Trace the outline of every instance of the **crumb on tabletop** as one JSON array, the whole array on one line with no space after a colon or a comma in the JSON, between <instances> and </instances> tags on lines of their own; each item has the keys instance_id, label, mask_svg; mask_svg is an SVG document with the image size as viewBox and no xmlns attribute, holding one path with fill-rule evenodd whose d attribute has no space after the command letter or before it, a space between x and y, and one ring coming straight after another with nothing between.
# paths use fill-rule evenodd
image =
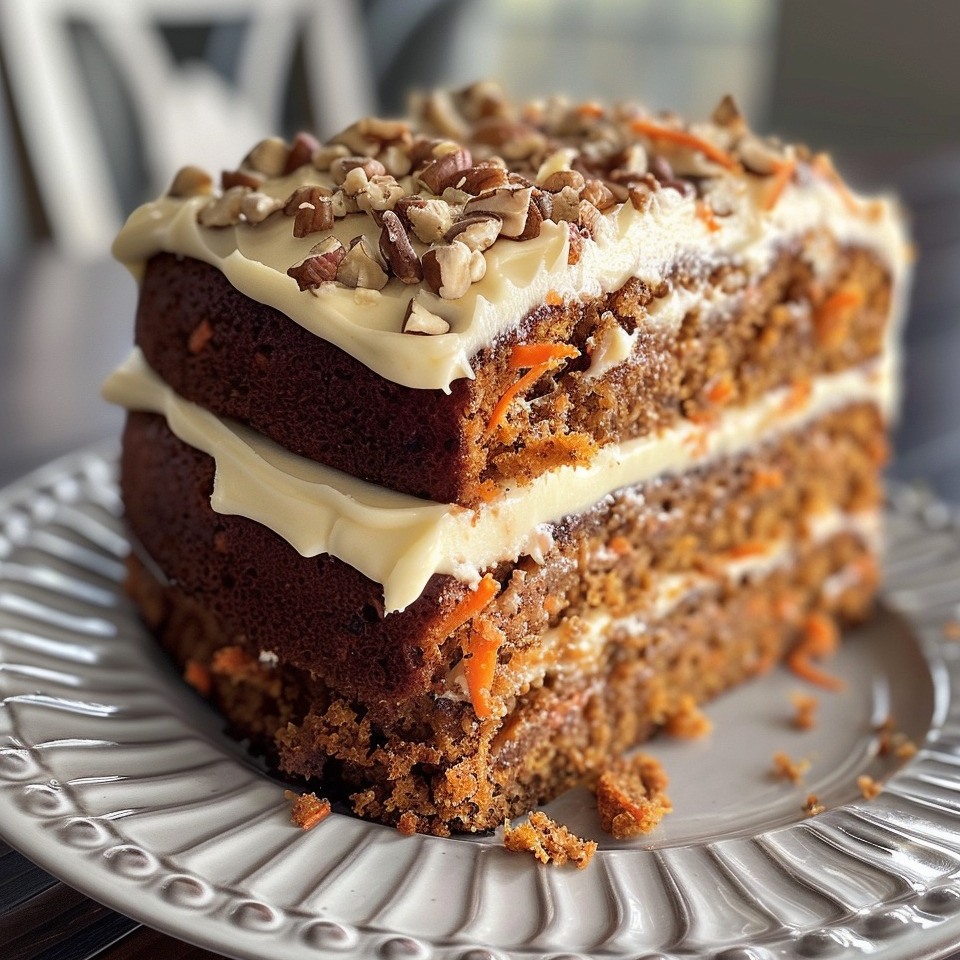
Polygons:
<instances>
[{"instance_id":1,"label":"crumb on tabletop","mask_svg":"<svg viewBox=\"0 0 960 960\"><path fill-rule=\"evenodd\" d=\"M285 799L292 802L291 813L291 822L305 830L310 830L329 816L331 812L331 803L326 799L319 798L313 793L297 794L293 791L287 790L284 794Z\"/></svg>"},{"instance_id":2,"label":"crumb on tabletop","mask_svg":"<svg viewBox=\"0 0 960 960\"><path fill-rule=\"evenodd\" d=\"M540 810L529 813L528 822L513 827L508 820L504 822L504 844L507 850L518 852L529 852L542 863L563 866L571 861L580 869L586 868L597 849L597 843L577 837L563 825L557 823Z\"/></svg>"},{"instance_id":3,"label":"crumb on tabletop","mask_svg":"<svg viewBox=\"0 0 960 960\"><path fill-rule=\"evenodd\" d=\"M806 817L810 817L818 815L824 812L826 808L820 801L816 794L809 794L802 808L803 812Z\"/></svg>"},{"instance_id":4,"label":"crumb on tabletop","mask_svg":"<svg viewBox=\"0 0 960 960\"><path fill-rule=\"evenodd\" d=\"M857 777L857 785L864 799L869 800L873 800L879 795L882 790L882 783L870 776L865 774Z\"/></svg>"},{"instance_id":5,"label":"crumb on tabletop","mask_svg":"<svg viewBox=\"0 0 960 960\"><path fill-rule=\"evenodd\" d=\"M688 694L681 697L678 709L668 717L665 726L666 732L671 736L683 739L697 739L705 736L713 730L712 723L700 709L693 696Z\"/></svg>"},{"instance_id":6,"label":"crumb on tabletop","mask_svg":"<svg viewBox=\"0 0 960 960\"><path fill-rule=\"evenodd\" d=\"M787 780L795 784L799 784L811 766L809 759L803 758L796 761L783 751L779 751L774 754L772 759L773 765L772 773L775 778Z\"/></svg>"},{"instance_id":7,"label":"crumb on tabletop","mask_svg":"<svg viewBox=\"0 0 960 960\"><path fill-rule=\"evenodd\" d=\"M819 707L819 701L817 697L803 692L796 692L791 695L791 699L795 712L792 723L795 728L801 730L810 730L816 726L816 714Z\"/></svg>"},{"instance_id":8,"label":"crumb on tabletop","mask_svg":"<svg viewBox=\"0 0 960 960\"><path fill-rule=\"evenodd\" d=\"M624 839L651 832L672 809L672 804L666 793L668 778L660 762L654 758L643 754L637 754L632 757L621 759L602 772L594 787L597 800L597 808L602 828L616 839Z\"/></svg>"}]
</instances>

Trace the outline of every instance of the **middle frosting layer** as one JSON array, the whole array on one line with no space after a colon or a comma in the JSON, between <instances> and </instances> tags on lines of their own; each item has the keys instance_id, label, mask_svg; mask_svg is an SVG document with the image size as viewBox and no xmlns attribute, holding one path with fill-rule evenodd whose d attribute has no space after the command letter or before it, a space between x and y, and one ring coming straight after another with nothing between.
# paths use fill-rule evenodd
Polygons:
<instances>
[{"instance_id":1,"label":"middle frosting layer","mask_svg":"<svg viewBox=\"0 0 960 960\"><path fill-rule=\"evenodd\" d=\"M763 438L800 426L829 411L857 402L876 402L888 413L893 395L890 372L881 361L815 379L806 402L798 403L789 388L774 390L750 407L728 410L708 427L685 422L660 434L602 448L589 466L559 468L520 488L505 488L497 498L474 509L422 500L373 485L291 453L246 426L220 418L175 394L149 367L136 348L104 385L104 397L127 408L163 414L176 437L216 460L216 475L211 505L219 513L241 515L271 528L303 556L332 554L383 586L386 612L402 610L417 599L433 574L447 574L474 585L484 570L501 561L542 554L552 542L550 524L587 510L608 494L665 473L675 473L720 456L737 454Z\"/></svg>"}]
</instances>

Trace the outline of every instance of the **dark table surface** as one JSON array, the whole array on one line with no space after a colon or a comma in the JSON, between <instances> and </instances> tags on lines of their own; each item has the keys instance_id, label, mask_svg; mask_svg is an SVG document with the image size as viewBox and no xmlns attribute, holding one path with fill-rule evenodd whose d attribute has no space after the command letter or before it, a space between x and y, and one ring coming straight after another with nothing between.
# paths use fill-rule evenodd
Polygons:
<instances>
[{"instance_id":1,"label":"dark table surface","mask_svg":"<svg viewBox=\"0 0 960 960\"><path fill-rule=\"evenodd\" d=\"M61 454L119 433L122 415L99 399L98 384L130 349L135 283L120 266L106 261L74 263L50 248L37 248L16 263L0 265L0 487ZM910 179L906 194L920 251L908 324L902 419L896 433L896 458L890 472L897 478L924 483L943 499L960 504L960 160L930 167ZM0 956L5 960L136 960L153 958L201 960L215 955L148 929L95 903L52 877L0 842Z\"/></svg>"}]
</instances>

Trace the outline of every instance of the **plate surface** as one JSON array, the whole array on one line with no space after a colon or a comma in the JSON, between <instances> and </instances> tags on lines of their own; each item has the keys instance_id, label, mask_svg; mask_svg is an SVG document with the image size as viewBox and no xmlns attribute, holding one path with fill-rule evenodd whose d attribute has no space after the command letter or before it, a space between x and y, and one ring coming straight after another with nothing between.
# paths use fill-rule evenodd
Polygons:
<instances>
[{"instance_id":1,"label":"plate surface","mask_svg":"<svg viewBox=\"0 0 960 960\"><path fill-rule=\"evenodd\" d=\"M912 491L897 492L889 512L885 605L875 620L849 637L832 666L848 683L844 695L821 693L818 725L807 733L792 729L790 695L803 685L782 670L732 693L709 707L715 733L695 743L659 740L648 748L668 767L675 810L655 833L634 844L605 840L588 870L548 869L502 848L498 837L447 840L412 836L336 814L308 833L291 826L283 785L263 772L223 733L217 716L185 686L151 641L122 591L124 540L111 449L83 452L42 470L0 496L0 832L10 844L91 897L162 930L234 957L279 960L472 960L606 958L749 960L861 956L917 960L941 956L960 943L960 645L945 638L943 625L960 617L960 530L950 510ZM603 838L588 794L575 789L547 809L584 836ZM911 759L881 756L876 727L889 717L920 749ZM771 757L778 749L812 764L800 787L771 778ZM864 772L884 781L883 791L870 803L861 798L855 779ZM805 819L800 808L810 792L828 807L825 813Z\"/></svg>"}]
</instances>

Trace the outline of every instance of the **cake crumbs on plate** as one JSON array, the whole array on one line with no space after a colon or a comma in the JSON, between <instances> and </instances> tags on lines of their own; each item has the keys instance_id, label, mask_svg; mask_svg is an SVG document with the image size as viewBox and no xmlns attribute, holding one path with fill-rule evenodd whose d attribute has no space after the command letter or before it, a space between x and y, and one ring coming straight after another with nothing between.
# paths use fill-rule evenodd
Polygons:
<instances>
[{"instance_id":1,"label":"cake crumbs on plate","mask_svg":"<svg viewBox=\"0 0 960 960\"><path fill-rule=\"evenodd\" d=\"M772 757L773 767L772 773L775 778L788 780L795 784L801 783L805 774L810 770L811 762L806 757L796 761L783 751L777 751Z\"/></svg>"},{"instance_id":2,"label":"cake crumbs on plate","mask_svg":"<svg viewBox=\"0 0 960 960\"><path fill-rule=\"evenodd\" d=\"M509 820L504 821L504 845L509 851L531 853L541 863L562 866L572 861L578 869L584 869L589 863L597 849L596 841L582 839L574 835L569 829L553 820L540 810L528 814L528 822L512 827Z\"/></svg>"},{"instance_id":3,"label":"cake crumbs on plate","mask_svg":"<svg viewBox=\"0 0 960 960\"><path fill-rule=\"evenodd\" d=\"M620 760L603 771L594 786L602 829L617 839L624 839L651 832L672 809L672 804L666 793L668 778L660 762L651 756L638 754Z\"/></svg>"},{"instance_id":4,"label":"cake crumbs on plate","mask_svg":"<svg viewBox=\"0 0 960 960\"><path fill-rule=\"evenodd\" d=\"M803 812L806 817L812 817L825 812L826 808L820 801L816 794L811 794L808 795L802 808Z\"/></svg>"},{"instance_id":5,"label":"cake crumbs on plate","mask_svg":"<svg viewBox=\"0 0 960 960\"><path fill-rule=\"evenodd\" d=\"M293 791L287 790L284 794L285 799L292 802L291 813L291 822L305 830L310 830L329 816L332 810L330 801L324 798L319 798L313 793L297 794Z\"/></svg>"},{"instance_id":6,"label":"cake crumbs on plate","mask_svg":"<svg viewBox=\"0 0 960 960\"><path fill-rule=\"evenodd\" d=\"M712 723L700 709L692 695L685 695L680 698L678 709L667 718L665 725L665 731L671 736L683 739L698 739L710 733L713 728Z\"/></svg>"},{"instance_id":7,"label":"cake crumbs on plate","mask_svg":"<svg viewBox=\"0 0 960 960\"><path fill-rule=\"evenodd\" d=\"M795 710L792 724L796 729L805 731L815 728L817 719L817 711L819 707L819 699L813 695L798 691L791 695L791 702Z\"/></svg>"},{"instance_id":8,"label":"cake crumbs on plate","mask_svg":"<svg viewBox=\"0 0 960 960\"><path fill-rule=\"evenodd\" d=\"M865 800L873 800L879 795L882 790L882 783L870 776L865 774L857 777L857 786Z\"/></svg>"},{"instance_id":9,"label":"cake crumbs on plate","mask_svg":"<svg viewBox=\"0 0 960 960\"><path fill-rule=\"evenodd\" d=\"M874 729L877 734L877 756L882 757L894 756L898 759L906 760L912 758L917 752L917 746L907 735L897 730L894 718L889 715L879 724Z\"/></svg>"}]
</instances>

